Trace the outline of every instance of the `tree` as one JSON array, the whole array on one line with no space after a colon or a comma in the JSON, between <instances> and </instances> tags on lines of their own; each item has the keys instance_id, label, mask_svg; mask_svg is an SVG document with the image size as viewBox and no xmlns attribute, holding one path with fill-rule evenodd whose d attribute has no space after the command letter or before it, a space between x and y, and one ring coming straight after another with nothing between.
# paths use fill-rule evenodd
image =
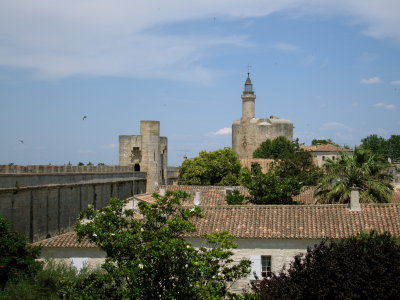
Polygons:
<instances>
[{"instance_id":1,"label":"tree","mask_svg":"<svg viewBox=\"0 0 400 300\"><path fill-rule=\"evenodd\" d=\"M291 198L294 196L299 194L301 186L300 185L296 178L292 177L284 178L280 178L274 170L270 170L267 174L262 173L260 165L257 163L253 163L250 172L248 169L243 172L242 182L248 189L250 194L249 201L255 204L298 204Z\"/></svg>"},{"instance_id":2,"label":"tree","mask_svg":"<svg viewBox=\"0 0 400 300\"><path fill-rule=\"evenodd\" d=\"M388 164L382 162L374 155L370 152L359 148L356 148L352 155L342 152L336 160L328 160L323 166L326 172L317 185L316 193L321 203L345 203L349 202L350 196L350 187L358 187L360 190L360 202L390 202L393 187L390 182L391 176L387 173Z\"/></svg>"},{"instance_id":3,"label":"tree","mask_svg":"<svg viewBox=\"0 0 400 300\"><path fill-rule=\"evenodd\" d=\"M375 134L368 136L361 140L360 148L371 151L374 155L378 156L382 160L388 160L389 157L391 160L400 161L400 135L393 135L387 140L384 138Z\"/></svg>"},{"instance_id":4,"label":"tree","mask_svg":"<svg viewBox=\"0 0 400 300\"><path fill-rule=\"evenodd\" d=\"M281 136L272 140L268 139L261 144L258 149L254 150L253 157L256 158L262 158L281 159L289 157L287 156L292 156L296 149L296 143L294 143L282 136Z\"/></svg>"},{"instance_id":5,"label":"tree","mask_svg":"<svg viewBox=\"0 0 400 300\"><path fill-rule=\"evenodd\" d=\"M24 277L32 277L41 267L41 263L35 260L39 254L40 248L27 245L25 237L21 234L10 229L10 223L0 216L0 289L1 291L10 279L17 280Z\"/></svg>"},{"instance_id":6,"label":"tree","mask_svg":"<svg viewBox=\"0 0 400 300\"><path fill-rule=\"evenodd\" d=\"M273 140L267 140L261 144L259 148L254 152L253 157L258 158L269 158L276 159L276 165L275 172L278 177L294 180L294 179L302 186L306 186L315 185L321 174L321 170L313 164L312 156L310 153L300 148L298 139L292 142L283 137L279 137Z\"/></svg>"},{"instance_id":7,"label":"tree","mask_svg":"<svg viewBox=\"0 0 400 300\"><path fill-rule=\"evenodd\" d=\"M305 256L297 255L288 270L284 270L278 274L273 274L272 278L263 280L253 285L253 289L261 300L276 299L400 299L400 245L389 233L378 234L375 230L369 233L365 233L338 241L323 241L312 249L308 248Z\"/></svg>"},{"instance_id":8,"label":"tree","mask_svg":"<svg viewBox=\"0 0 400 300\"><path fill-rule=\"evenodd\" d=\"M316 145L321 144L325 145L330 144L337 146L339 146L339 145L333 142L332 139L313 139L311 143L311 145Z\"/></svg>"},{"instance_id":9,"label":"tree","mask_svg":"<svg viewBox=\"0 0 400 300\"><path fill-rule=\"evenodd\" d=\"M361 140L361 143L360 148L365 149L363 150L368 150L378 157L380 157L383 159L387 159L386 154L386 148L387 144L386 140L382 137L375 134L371 135L370 135L365 138Z\"/></svg>"},{"instance_id":10,"label":"tree","mask_svg":"<svg viewBox=\"0 0 400 300\"><path fill-rule=\"evenodd\" d=\"M224 148L224 149L213 151L212 152L200 151L199 156L193 159L186 159L179 168L180 179L189 185L238 185L240 181L241 166L240 161L236 153L231 148Z\"/></svg>"},{"instance_id":11,"label":"tree","mask_svg":"<svg viewBox=\"0 0 400 300\"><path fill-rule=\"evenodd\" d=\"M208 247L201 247L196 249L184 239L184 235L196 229L190 219L201 217L201 209L197 207L186 209L182 207L181 201L190 195L183 192L169 192L163 197L153 194L156 200L155 204L139 203L140 216L131 210L124 208L125 202L114 198L110 199L110 206L96 210L92 207L81 213L75 229L81 241L84 237L94 243L108 254L106 260L102 267L102 272L94 274L78 284L67 285L63 290L63 297L68 299L78 295L83 297L88 296L98 299L223 299L228 298L239 299L228 291L230 285L238 279L249 273L250 260L243 260L236 264L233 264L231 248L235 246L232 241L232 236L225 232L211 234L206 236Z\"/></svg>"},{"instance_id":12,"label":"tree","mask_svg":"<svg viewBox=\"0 0 400 300\"><path fill-rule=\"evenodd\" d=\"M245 196L241 194L239 190L233 190L232 192L227 194L226 197L226 201L228 205L241 205L244 203L245 197Z\"/></svg>"}]
</instances>

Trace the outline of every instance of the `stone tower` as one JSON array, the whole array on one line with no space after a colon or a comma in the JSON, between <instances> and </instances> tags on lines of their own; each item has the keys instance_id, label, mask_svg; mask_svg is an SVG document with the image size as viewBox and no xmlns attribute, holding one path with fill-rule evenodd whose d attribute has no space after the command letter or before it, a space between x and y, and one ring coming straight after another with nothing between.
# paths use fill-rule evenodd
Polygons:
<instances>
[{"instance_id":1,"label":"stone tower","mask_svg":"<svg viewBox=\"0 0 400 300\"><path fill-rule=\"evenodd\" d=\"M160 137L160 121L140 121L140 135L119 135L119 164L125 166L130 165L134 166L135 171L147 172L147 177L146 192L149 193L155 191L157 185L161 185L166 184L167 178L167 144L168 142L166 137Z\"/></svg>"},{"instance_id":2,"label":"stone tower","mask_svg":"<svg viewBox=\"0 0 400 300\"><path fill-rule=\"evenodd\" d=\"M273 139L280 136L284 136L289 140L293 140L293 124L291 121L272 116L268 119L263 119L255 118L255 102L256 96L253 90L253 85L250 78L249 73L248 74L241 97L242 99L242 118L233 122L232 127L232 149L238 154L240 158L252 158L253 153L261 144L263 142L268 139Z\"/></svg>"}]
</instances>

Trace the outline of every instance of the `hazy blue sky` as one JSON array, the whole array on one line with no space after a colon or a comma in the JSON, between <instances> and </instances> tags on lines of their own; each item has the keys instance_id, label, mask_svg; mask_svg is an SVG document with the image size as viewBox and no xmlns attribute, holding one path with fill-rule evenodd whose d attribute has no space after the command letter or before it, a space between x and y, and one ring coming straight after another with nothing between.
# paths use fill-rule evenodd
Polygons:
<instances>
[{"instance_id":1,"label":"hazy blue sky","mask_svg":"<svg viewBox=\"0 0 400 300\"><path fill-rule=\"evenodd\" d=\"M362 138L374 133L387 137L400 131L400 0L277 0L273 1L193 0L65 0L1 0L0 8L0 163L31 164L59 164L84 162L118 164L118 134L139 134L140 120L160 120L161 134L169 138L169 165L179 165L184 154L195 157L200 150L214 150L231 145L231 123L241 116L241 93L249 64L256 95L256 117L266 118L273 115L292 120L295 126L295 137L308 144L315 138L330 138L339 144L356 145Z\"/></svg>"}]
</instances>

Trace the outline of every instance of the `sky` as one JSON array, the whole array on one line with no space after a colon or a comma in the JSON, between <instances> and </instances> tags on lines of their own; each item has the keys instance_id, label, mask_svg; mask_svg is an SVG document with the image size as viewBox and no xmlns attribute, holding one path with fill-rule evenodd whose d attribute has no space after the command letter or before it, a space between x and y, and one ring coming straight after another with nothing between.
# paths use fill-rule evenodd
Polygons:
<instances>
[{"instance_id":1,"label":"sky","mask_svg":"<svg viewBox=\"0 0 400 300\"><path fill-rule=\"evenodd\" d=\"M244 82L249 70L256 95L256 118L267 118L272 115L291 120L294 124L294 136L308 145L314 139L331 139L338 144L353 147L371 133L387 138L400 132L400 1L396 0L188 0L1 0L0 9L0 164L64 164L93 163L118 164L118 136L140 134L140 120L160 120L161 135L168 137L168 165L179 166L184 156L195 157L202 150L211 151L231 146L231 123L241 117L241 96Z\"/></svg>"}]
</instances>

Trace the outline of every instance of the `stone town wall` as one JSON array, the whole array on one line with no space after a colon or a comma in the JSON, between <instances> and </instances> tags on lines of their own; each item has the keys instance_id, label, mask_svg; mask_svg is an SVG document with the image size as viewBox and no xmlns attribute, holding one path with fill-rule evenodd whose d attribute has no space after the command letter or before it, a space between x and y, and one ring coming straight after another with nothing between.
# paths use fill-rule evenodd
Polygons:
<instances>
[{"instance_id":1,"label":"stone town wall","mask_svg":"<svg viewBox=\"0 0 400 300\"><path fill-rule=\"evenodd\" d=\"M111 165L99 166L83 166L61 165L21 165L8 164L4 165L0 165L0 174L7 173L5 174L35 173L130 173L134 170L132 166Z\"/></svg>"},{"instance_id":2,"label":"stone town wall","mask_svg":"<svg viewBox=\"0 0 400 300\"><path fill-rule=\"evenodd\" d=\"M124 199L136 194L144 193L146 185L146 178L128 178L97 180L93 182L87 182L64 184L23 187L0 188L0 215L4 217L12 223L12 229L24 234L30 242L36 241L72 230L72 226L76 222L79 212L84 210L90 203L96 208L100 208L108 205L110 197L116 197Z\"/></svg>"}]
</instances>

